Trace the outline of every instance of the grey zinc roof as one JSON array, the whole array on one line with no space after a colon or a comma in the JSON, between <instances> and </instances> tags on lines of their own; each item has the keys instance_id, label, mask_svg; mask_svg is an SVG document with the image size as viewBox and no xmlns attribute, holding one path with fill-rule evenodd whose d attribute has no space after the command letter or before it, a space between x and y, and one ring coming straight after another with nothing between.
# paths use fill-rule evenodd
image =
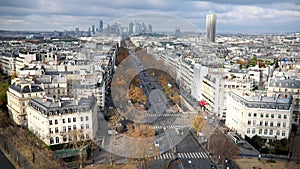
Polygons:
<instances>
[{"instance_id":1,"label":"grey zinc roof","mask_svg":"<svg viewBox=\"0 0 300 169\"><path fill-rule=\"evenodd\" d=\"M292 103L292 95L284 95L280 94L276 96L272 97L262 96L256 96L242 95L238 93L234 92L230 92L229 94L236 100L237 100L247 107L252 108L258 108L281 109L288 110L290 107Z\"/></svg>"},{"instance_id":2,"label":"grey zinc roof","mask_svg":"<svg viewBox=\"0 0 300 169\"><path fill-rule=\"evenodd\" d=\"M66 83L67 79L66 80L66 75L64 74L59 74L57 75L43 75L40 77L35 79L36 82L39 83ZM52 80L51 82L50 78L51 76Z\"/></svg>"},{"instance_id":3,"label":"grey zinc roof","mask_svg":"<svg viewBox=\"0 0 300 169\"><path fill-rule=\"evenodd\" d=\"M250 102L254 102L269 103L288 103L290 102L290 98L284 98L284 97L280 95L281 96L279 96L276 98L272 97L260 96L243 96L244 99ZM290 94L289 97L291 96Z\"/></svg>"},{"instance_id":4,"label":"grey zinc roof","mask_svg":"<svg viewBox=\"0 0 300 169\"><path fill-rule=\"evenodd\" d=\"M274 79L270 80L269 86L272 87L276 87L291 88L299 88L300 90L300 80L294 79L289 79L277 80Z\"/></svg>"},{"instance_id":5,"label":"grey zinc roof","mask_svg":"<svg viewBox=\"0 0 300 169\"><path fill-rule=\"evenodd\" d=\"M95 101L95 97L91 96L93 97L83 98L81 98L77 104L75 100L61 101L61 105L60 107L58 102L54 102L52 99L48 99L44 102L42 98L36 98L31 100L29 104L32 107L42 113L46 115L54 115L71 113L75 113L78 111L87 111L91 110L96 103Z\"/></svg>"},{"instance_id":6,"label":"grey zinc roof","mask_svg":"<svg viewBox=\"0 0 300 169\"><path fill-rule=\"evenodd\" d=\"M10 88L20 93L29 93L36 92L40 92L44 91L40 86L36 84L32 84L24 85L23 87L19 84L14 83L10 85Z\"/></svg>"}]
</instances>

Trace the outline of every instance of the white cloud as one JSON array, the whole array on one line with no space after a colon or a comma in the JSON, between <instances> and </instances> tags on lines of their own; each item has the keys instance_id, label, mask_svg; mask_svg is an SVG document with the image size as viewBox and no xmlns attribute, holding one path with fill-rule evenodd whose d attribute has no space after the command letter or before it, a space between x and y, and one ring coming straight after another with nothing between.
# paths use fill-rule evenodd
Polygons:
<instances>
[{"instance_id":1,"label":"white cloud","mask_svg":"<svg viewBox=\"0 0 300 169\"><path fill-rule=\"evenodd\" d=\"M254 24L258 24L260 25L268 23L288 22L292 20L299 19L300 17L300 13L299 11L287 10L282 10L252 6L246 6L242 5L244 6L234 6L231 11L226 12L218 14L218 18L220 23L237 24L249 25Z\"/></svg>"},{"instance_id":2,"label":"white cloud","mask_svg":"<svg viewBox=\"0 0 300 169\"><path fill-rule=\"evenodd\" d=\"M127 15L144 12L164 12L175 15L195 24L200 28L204 30L205 20L205 15L211 10L217 13L218 30L222 31L223 26L227 28L231 26L237 29L244 29L245 26L256 28L257 26L266 25L266 27L278 27L278 24L285 25L289 25L288 29L295 29L300 26L299 20L300 16L300 6L293 0L286 2L276 1L276 3L271 2L268 4L264 3L260 4L258 0L254 1L246 1L241 4L240 1L232 0L230 2L222 1L197 1L175 0L146 0L142 1L130 0L117 1L97 0L89 0L85 1L79 0L66 0L62 1L54 0L25 0L25 4L17 0L11 0L9 1L0 1L0 29L14 29L55 30L73 29L76 27L85 30L93 24L96 25L101 18L106 23Z\"/></svg>"}]
</instances>

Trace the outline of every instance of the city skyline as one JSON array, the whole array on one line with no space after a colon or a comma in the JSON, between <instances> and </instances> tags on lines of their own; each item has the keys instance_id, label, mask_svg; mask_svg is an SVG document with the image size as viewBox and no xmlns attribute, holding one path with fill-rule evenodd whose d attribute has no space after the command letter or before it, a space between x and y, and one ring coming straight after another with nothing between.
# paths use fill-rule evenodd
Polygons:
<instances>
[{"instance_id":1,"label":"city skyline","mask_svg":"<svg viewBox=\"0 0 300 169\"><path fill-rule=\"evenodd\" d=\"M50 1L46 0L37 2L32 0L18 1L20 0L13 0L8 2L2 1L0 3L1 12L0 13L0 30L16 30L51 31L56 30L60 31L67 30L74 30L77 26L81 30L86 30L93 25L98 25L99 20L103 20L105 25L113 22L118 19L132 14L153 12L162 13L179 17L195 25L201 31L205 32L205 23L206 15L209 11L213 11L218 15L217 29L217 33L264 33L294 32L299 31L300 24L299 20L300 16L300 4L296 0L282 1L278 0L274 1L266 1L262 2L257 0L253 1L244 1L240 2L236 0L226 1L215 0L213 1L189 0L178 0L172 1L168 0L160 1L152 1L148 0L141 2L137 2L130 0L119 2L108 2L100 0L93 0L85 2L77 1L66 1L62 2L54 0ZM158 32L161 28L153 25ZM175 27L171 31L175 31Z\"/></svg>"}]
</instances>

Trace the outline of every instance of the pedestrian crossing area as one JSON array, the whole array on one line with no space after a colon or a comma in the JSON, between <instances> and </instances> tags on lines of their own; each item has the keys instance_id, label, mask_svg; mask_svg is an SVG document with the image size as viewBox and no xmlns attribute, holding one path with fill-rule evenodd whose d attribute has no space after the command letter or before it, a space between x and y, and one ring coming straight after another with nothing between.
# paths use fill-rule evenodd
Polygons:
<instances>
[{"instance_id":1,"label":"pedestrian crossing area","mask_svg":"<svg viewBox=\"0 0 300 169\"><path fill-rule=\"evenodd\" d=\"M186 125L174 125L160 126L149 126L149 128L154 129L163 129L174 128L172 129L179 128L190 128L190 125L188 124Z\"/></svg>"},{"instance_id":2,"label":"pedestrian crossing area","mask_svg":"<svg viewBox=\"0 0 300 169\"><path fill-rule=\"evenodd\" d=\"M167 114L153 113L147 113L146 116L151 117L156 117L160 116L167 117L180 117L183 115L181 114L173 114L167 113Z\"/></svg>"},{"instance_id":3,"label":"pedestrian crossing area","mask_svg":"<svg viewBox=\"0 0 300 169\"><path fill-rule=\"evenodd\" d=\"M187 112L189 113L175 113L177 114L173 113L146 113L145 116L150 117L159 117L157 116L164 117L180 117L188 115L193 115L196 113L192 112Z\"/></svg>"},{"instance_id":4,"label":"pedestrian crossing area","mask_svg":"<svg viewBox=\"0 0 300 169\"><path fill-rule=\"evenodd\" d=\"M205 158L209 158L208 155L204 152L187 152L183 153L167 153L161 154L153 158L156 160L171 159L175 159L176 157L184 159L196 159Z\"/></svg>"}]
</instances>

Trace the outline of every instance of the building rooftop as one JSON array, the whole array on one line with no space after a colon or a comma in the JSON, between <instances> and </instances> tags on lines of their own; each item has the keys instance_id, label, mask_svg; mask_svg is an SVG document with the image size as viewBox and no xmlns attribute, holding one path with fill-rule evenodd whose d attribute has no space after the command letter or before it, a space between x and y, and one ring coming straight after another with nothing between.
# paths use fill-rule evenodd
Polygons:
<instances>
[{"instance_id":1,"label":"building rooftop","mask_svg":"<svg viewBox=\"0 0 300 169\"><path fill-rule=\"evenodd\" d=\"M254 95L254 96L239 92L235 91L236 92L230 92L229 94L235 100L239 102L245 106L249 108L253 108L272 109L276 109L289 110L291 106L292 102L292 95L286 94L278 94L272 97L265 96L261 95Z\"/></svg>"},{"instance_id":2,"label":"building rooftop","mask_svg":"<svg viewBox=\"0 0 300 169\"><path fill-rule=\"evenodd\" d=\"M19 81L13 82L10 86L11 89L16 91L20 93L27 93L40 92L44 91L41 86L38 85L25 80L21 80Z\"/></svg>"},{"instance_id":3,"label":"building rooftop","mask_svg":"<svg viewBox=\"0 0 300 169\"><path fill-rule=\"evenodd\" d=\"M37 98L30 100L29 105L40 112L46 115L52 115L67 114L81 112L88 111L92 110L96 102L95 103L95 99L94 95L89 97L82 97L79 99L66 99L62 101L53 99L54 98L46 98L48 97L42 98Z\"/></svg>"},{"instance_id":4,"label":"building rooftop","mask_svg":"<svg viewBox=\"0 0 300 169\"><path fill-rule=\"evenodd\" d=\"M67 82L66 75L67 74L59 74L55 75L43 75L40 77L35 79L36 82L39 83L65 83Z\"/></svg>"},{"instance_id":5,"label":"building rooftop","mask_svg":"<svg viewBox=\"0 0 300 169\"><path fill-rule=\"evenodd\" d=\"M271 81L270 79L269 86L271 87L275 87L290 88L294 88L298 89L296 88L300 89L300 79L279 79L281 80L276 79L272 79Z\"/></svg>"}]
</instances>

